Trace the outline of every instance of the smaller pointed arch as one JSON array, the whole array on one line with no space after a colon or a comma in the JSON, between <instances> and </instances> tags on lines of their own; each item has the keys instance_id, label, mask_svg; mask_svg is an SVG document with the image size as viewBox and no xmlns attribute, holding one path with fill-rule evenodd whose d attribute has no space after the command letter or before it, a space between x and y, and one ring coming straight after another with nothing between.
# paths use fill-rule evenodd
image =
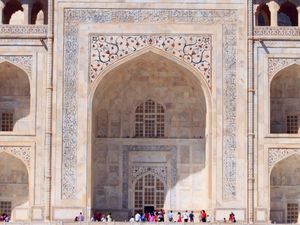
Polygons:
<instances>
[{"instance_id":1,"label":"smaller pointed arch","mask_svg":"<svg viewBox=\"0 0 300 225\"><path fill-rule=\"evenodd\" d=\"M270 83L270 123L271 133L279 133L298 134L300 126L300 107L298 107L300 99L300 93L299 89L300 83L300 66L297 64L293 64L288 66L281 70L272 77Z\"/></svg>"},{"instance_id":2,"label":"smaller pointed arch","mask_svg":"<svg viewBox=\"0 0 300 225\"><path fill-rule=\"evenodd\" d=\"M276 163L271 172L270 177L270 218L272 222L281 223L298 223L298 201L299 197L300 177L300 154L293 154ZM287 214L279 213L282 211L287 211ZM297 208L296 214L295 211L293 211Z\"/></svg>"},{"instance_id":3,"label":"smaller pointed arch","mask_svg":"<svg viewBox=\"0 0 300 225\"><path fill-rule=\"evenodd\" d=\"M159 177L152 173L148 172L139 177L135 180L133 185L134 203L134 211L137 212L143 212L153 213L154 211L155 210L162 209L164 206L165 197L166 193L166 185ZM153 210L152 212L148 211Z\"/></svg>"},{"instance_id":4,"label":"smaller pointed arch","mask_svg":"<svg viewBox=\"0 0 300 225\"><path fill-rule=\"evenodd\" d=\"M282 3L278 12L278 26L298 26L298 11L295 4L289 1L285 1L283 4Z\"/></svg>"},{"instance_id":5,"label":"smaller pointed arch","mask_svg":"<svg viewBox=\"0 0 300 225\"><path fill-rule=\"evenodd\" d=\"M46 9L45 2L37 1L33 4L31 11L31 24L41 25L46 24Z\"/></svg>"},{"instance_id":6,"label":"smaller pointed arch","mask_svg":"<svg viewBox=\"0 0 300 225\"><path fill-rule=\"evenodd\" d=\"M0 64L0 131L27 131L29 126L28 122L25 118L30 114L30 81L26 72L17 66L6 61L1 63Z\"/></svg>"},{"instance_id":7,"label":"smaller pointed arch","mask_svg":"<svg viewBox=\"0 0 300 225\"><path fill-rule=\"evenodd\" d=\"M256 20L257 26L270 26L270 11L268 5L265 3L263 3L261 4L257 7L255 15L256 15Z\"/></svg>"},{"instance_id":8,"label":"smaller pointed arch","mask_svg":"<svg viewBox=\"0 0 300 225\"><path fill-rule=\"evenodd\" d=\"M24 24L24 19L23 9L20 1L16 0L8 0L5 4L5 6L3 10L3 24ZM23 18L22 16L23 14ZM13 19L12 17L13 15ZM12 22L11 20L12 18Z\"/></svg>"},{"instance_id":9,"label":"smaller pointed arch","mask_svg":"<svg viewBox=\"0 0 300 225\"><path fill-rule=\"evenodd\" d=\"M28 202L29 198L29 174L26 166L22 160L6 152L0 152L0 185L2 187L0 191L0 202L5 204L6 206L4 210L9 216L12 216L13 212L16 208L21 206ZM2 212L0 213L4 213L2 208Z\"/></svg>"}]
</instances>

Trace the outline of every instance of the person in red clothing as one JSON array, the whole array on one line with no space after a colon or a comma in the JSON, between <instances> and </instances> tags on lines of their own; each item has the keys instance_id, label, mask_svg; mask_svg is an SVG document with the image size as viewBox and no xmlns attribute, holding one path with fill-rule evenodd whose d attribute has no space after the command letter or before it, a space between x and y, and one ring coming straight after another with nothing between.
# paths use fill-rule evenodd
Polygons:
<instances>
[{"instance_id":1,"label":"person in red clothing","mask_svg":"<svg viewBox=\"0 0 300 225\"><path fill-rule=\"evenodd\" d=\"M147 210L145 213L145 217L146 221L149 221L150 215Z\"/></svg>"},{"instance_id":2,"label":"person in red clothing","mask_svg":"<svg viewBox=\"0 0 300 225\"><path fill-rule=\"evenodd\" d=\"M232 223L235 223L236 221L235 216L233 212L232 211L229 215L229 217L228 221Z\"/></svg>"},{"instance_id":3,"label":"person in red clothing","mask_svg":"<svg viewBox=\"0 0 300 225\"><path fill-rule=\"evenodd\" d=\"M202 222L206 222L207 215L205 211L206 210L201 210L200 214L201 220Z\"/></svg>"}]
</instances>

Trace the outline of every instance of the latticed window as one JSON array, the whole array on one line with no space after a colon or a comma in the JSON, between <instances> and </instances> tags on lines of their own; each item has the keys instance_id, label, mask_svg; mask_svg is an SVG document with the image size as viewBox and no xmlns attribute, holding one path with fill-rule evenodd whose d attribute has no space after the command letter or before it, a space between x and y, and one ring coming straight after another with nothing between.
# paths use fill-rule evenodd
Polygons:
<instances>
[{"instance_id":1,"label":"latticed window","mask_svg":"<svg viewBox=\"0 0 300 225\"><path fill-rule=\"evenodd\" d=\"M290 115L288 116L287 117L287 133L293 134L297 134L298 132L298 115Z\"/></svg>"},{"instance_id":2,"label":"latticed window","mask_svg":"<svg viewBox=\"0 0 300 225\"><path fill-rule=\"evenodd\" d=\"M152 100L147 100L147 101L137 107L135 113L135 136L138 137L164 137L165 135L165 111L163 106L157 103Z\"/></svg>"},{"instance_id":3,"label":"latticed window","mask_svg":"<svg viewBox=\"0 0 300 225\"><path fill-rule=\"evenodd\" d=\"M137 181L135 185L134 196L134 203L135 211L139 211L142 212L146 206L151 206L155 208L153 209L160 209L164 207L165 190L163 182L158 178L151 174L146 174L146 175L142 177L138 180Z\"/></svg>"},{"instance_id":4,"label":"latticed window","mask_svg":"<svg viewBox=\"0 0 300 225\"><path fill-rule=\"evenodd\" d=\"M13 131L13 113L7 112L6 113L2 113L1 122L1 131Z\"/></svg>"},{"instance_id":5,"label":"latticed window","mask_svg":"<svg viewBox=\"0 0 300 225\"><path fill-rule=\"evenodd\" d=\"M11 201L0 201L0 213L2 214L4 213L10 216L11 215L12 205Z\"/></svg>"},{"instance_id":6,"label":"latticed window","mask_svg":"<svg viewBox=\"0 0 300 225\"><path fill-rule=\"evenodd\" d=\"M298 204L292 203L288 203L287 206L287 222L290 223L297 223L298 219Z\"/></svg>"}]
</instances>

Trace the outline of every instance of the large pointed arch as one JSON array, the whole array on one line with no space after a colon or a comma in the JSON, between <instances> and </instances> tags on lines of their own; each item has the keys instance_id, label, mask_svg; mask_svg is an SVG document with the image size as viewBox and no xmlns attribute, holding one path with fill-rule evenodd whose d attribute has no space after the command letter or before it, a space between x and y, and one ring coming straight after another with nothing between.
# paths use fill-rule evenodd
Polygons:
<instances>
[{"instance_id":1,"label":"large pointed arch","mask_svg":"<svg viewBox=\"0 0 300 225\"><path fill-rule=\"evenodd\" d=\"M203 160L207 171L211 171L211 133L211 90L208 85L203 75L191 65L161 50L154 47L147 47L135 53L117 61L113 64L107 67L97 78L90 86L88 98L88 161L87 165L92 165L93 157L92 155L93 143L92 132L93 134L93 128L92 124L96 122L93 119L93 103L95 99L99 99L104 98L99 96L99 93L96 97L97 90L104 91L108 88L104 84L109 80L114 81L114 73L119 72L119 76L123 67L129 63L132 63L139 60L140 58L144 58L149 56L163 59L162 61L168 62L177 66L186 72L187 78L195 84L199 90L203 95L204 104L205 110L205 116L204 120L206 121L205 133L202 137L205 139L204 144L205 157ZM92 182L93 178L92 173L92 166L87 167L88 174L87 179L88 189L87 193L88 197L92 201L87 203L91 209L93 208L92 197L93 188ZM207 195L204 196L208 196L212 193L208 191ZM207 180L207 186L210 181L211 180ZM146 99L150 96L146 95L145 98ZM198 175L202 173L199 172Z\"/></svg>"}]
</instances>

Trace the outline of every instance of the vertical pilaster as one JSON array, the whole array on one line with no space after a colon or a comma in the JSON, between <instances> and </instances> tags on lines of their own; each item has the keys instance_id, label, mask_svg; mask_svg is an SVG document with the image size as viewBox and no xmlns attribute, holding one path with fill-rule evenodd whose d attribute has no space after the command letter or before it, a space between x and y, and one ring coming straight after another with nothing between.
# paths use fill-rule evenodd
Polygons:
<instances>
[{"instance_id":1,"label":"vertical pilaster","mask_svg":"<svg viewBox=\"0 0 300 225\"><path fill-rule=\"evenodd\" d=\"M278 12L280 8L279 4L277 2L273 1L270 2L266 4L268 5L270 12L270 18L271 16L270 21L271 19L270 23L270 27L271 26L275 27L278 26Z\"/></svg>"},{"instance_id":2,"label":"vertical pilaster","mask_svg":"<svg viewBox=\"0 0 300 225\"><path fill-rule=\"evenodd\" d=\"M29 5L27 4L22 4L23 11L24 15L24 23L22 24L26 25L29 24Z\"/></svg>"},{"instance_id":3,"label":"vertical pilaster","mask_svg":"<svg viewBox=\"0 0 300 225\"><path fill-rule=\"evenodd\" d=\"M254 16L253 21L253 25L259 26L258 25L258 14L257 10L259 6L259 4L254 4L253 9Z\"/></svg>"},{"instance_id":4,"label":"vertical pilaster","mask_svg":"<svg viewBox=\"0 0 300 225\"><path fill-rule=\"evenodd\" d=\"M47 46L48 52L47 57L47 61L48 65L47 70L46 95L47 95L46 102L46 122L45 143L45 147L44 145L45 151L45 204L44 221L51 221L51 200L52 170L51 172L52 164L52 115L53 111L52 107L53 101L52 103L53 95L53 0L48 0L48 23Z\"/></svg>"},{"instance_id":5,"label":"vertical pilaster","mask_svg":"<svg viewBox=\"0 0 300 225\"><path fill-rule=\"evenodd\" d=\"M247 219L248 223L253 224L255 220L254 215L255 215L254 208L255 210L254 193L254 184L255 180L254 171L254 157L255 153L254 142L255 137L254 134L254 99L255 95L254 84L253 53L253 49L254 43L252 38L253 34L254 24L253 25L254 19L254 13L253 0L248 0L248 42L248 60L247 65L248 69L248 73L247 90L248 88L247 101Z\"/></svg>"}]
</instances>

